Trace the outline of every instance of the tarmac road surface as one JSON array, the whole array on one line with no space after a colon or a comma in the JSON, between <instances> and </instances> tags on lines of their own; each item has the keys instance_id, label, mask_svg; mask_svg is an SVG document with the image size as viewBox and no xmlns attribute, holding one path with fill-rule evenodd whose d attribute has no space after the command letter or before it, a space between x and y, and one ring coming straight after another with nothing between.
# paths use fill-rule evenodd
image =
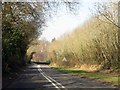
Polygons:
<instances>
[{"instance_id":1,"label":"tarmac road surface","mask_svg":"<svg viewBox=\"0 0 120 90\"><path fill-rule=\"evenodd\" d=\"M32 64L28 66L27 67L24 71L24 72L20 74L18 78L14 81L7 87L2 90L7 89L16 90L20 89L25 90L119 90L115 87L111 86L111 85L106 83L96 82L95 80L91 80L86 78L82 78L78 76L75 76L67 74L63 72L58 71L50 68L48 65L40 64L33 64L35 63Z\"/></svg>"}]
</instances>

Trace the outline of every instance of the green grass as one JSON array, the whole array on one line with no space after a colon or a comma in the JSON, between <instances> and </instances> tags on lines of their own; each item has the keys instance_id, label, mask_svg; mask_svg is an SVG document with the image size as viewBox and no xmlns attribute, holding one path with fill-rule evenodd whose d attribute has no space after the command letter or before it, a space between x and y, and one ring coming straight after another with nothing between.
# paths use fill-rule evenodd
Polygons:
<instances>
[{"instance_id":1,"label":"green grass","mask_svg":"<svg viewBox=\"0 0 120 90\"><path fill-rule=\"evenodd\" d=\"M105 82L109 82L113 84L113 85L119 85L120 84L120 77L118 81L118 76L107 74L102 73L98 72L89 72L81 70L77 70L72 68L60 67L51 67L54 69L61 71L63 71L69 74L76 75L84 76L85 77L94 79ZM119 84L118 84L118 83L119 83Z\"/></svg>"}]
</instances>

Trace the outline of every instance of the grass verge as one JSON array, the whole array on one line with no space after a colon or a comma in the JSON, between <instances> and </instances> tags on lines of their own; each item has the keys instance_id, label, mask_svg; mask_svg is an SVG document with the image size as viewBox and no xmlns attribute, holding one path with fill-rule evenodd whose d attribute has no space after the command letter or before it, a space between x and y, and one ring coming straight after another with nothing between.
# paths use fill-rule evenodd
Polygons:
<instances>
[{"instance_id":1,"label":"grass verge","mask_svg":"<svg viewBox=\"0 0 120 90\"><path fill-rule=\"evenodd\" d=\"M51 67L54 69L65 72L69 74L76 75L83 77L90 78L88 79L93 79L103 82L107 82L113 84L111 85L119 86L120 84L120 77L119 77L116 75L106 74L98 72L89 72L85 71L72 68L60 67ZM119 78L119 79L118 80L118 78Z\"/></svg>"}]
</instances>

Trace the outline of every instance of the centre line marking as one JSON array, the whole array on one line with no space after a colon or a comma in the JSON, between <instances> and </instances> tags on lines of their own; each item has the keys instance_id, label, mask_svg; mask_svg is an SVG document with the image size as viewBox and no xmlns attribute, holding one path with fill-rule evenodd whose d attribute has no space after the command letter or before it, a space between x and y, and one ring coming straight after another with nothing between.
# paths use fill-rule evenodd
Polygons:
<instances>
[{"instance_id":1,"label":"centre line marking","mask_svg":"<svg viewBox=\"0 0 120 90\"><path fill-rule=\"evenodd\" d=\"M52 83L53 87L54 85L56 89L57 88L59 90L60 90L58 86L48 78L42 73L41 73L48 81Z\"/></svg>"},{"instance_id":2,"label":"centre line marking","mask_svg":"<svg viewBox=\"0 0 120 90\"><path fill-rule=\"evenodd\" d=\"M44 73L40 67L40 65L37 65L38 69L38 70L43 76L44 77L50 82L51 82L54 87L55 85L55 88L59 89L57 90L62 90L60 89L61 88L56 85L62 86L60 87L63 88L67 90L67 89L58 82L49 76Z\"/></svg>"}]
</instances>

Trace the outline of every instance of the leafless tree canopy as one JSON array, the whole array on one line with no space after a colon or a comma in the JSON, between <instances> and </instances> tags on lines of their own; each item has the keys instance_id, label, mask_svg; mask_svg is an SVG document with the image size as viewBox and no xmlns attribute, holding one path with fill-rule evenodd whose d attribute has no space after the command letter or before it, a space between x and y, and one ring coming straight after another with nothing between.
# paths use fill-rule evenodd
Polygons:
<instances>
[{"instance_id":1,"label":"leafless tree canopy","mask_svg":"<svg viewBox=\"0 0 120 90\"><path fill-rule=\"evenodd\" d=\"M96 15L99 19L105 22L114 24L116 26L120 28L118 24L118 9L119 7L118 2L104 2L102 3L97 3L95 4L96 12L97 12Z\"/></svg>"}]
</instances>

